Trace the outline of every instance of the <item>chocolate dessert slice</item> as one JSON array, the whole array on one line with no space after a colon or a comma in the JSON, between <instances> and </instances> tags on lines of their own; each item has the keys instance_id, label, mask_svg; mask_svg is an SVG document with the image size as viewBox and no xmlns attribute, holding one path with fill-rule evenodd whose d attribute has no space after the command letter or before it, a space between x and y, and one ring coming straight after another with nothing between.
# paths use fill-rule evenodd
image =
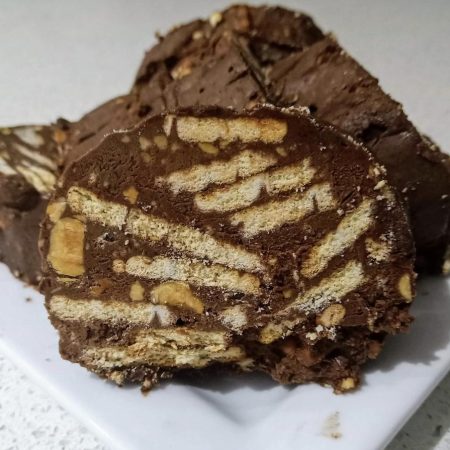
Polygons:
<instances>
[{"instance_id":1,"label":"chocolate dessert slice","mask_svg":"<svg viewBox=\"0 0 450 450\"><path fill-rule=\"evenodd\" d=\"M136 124L139 120L128 113L129 100L126 95L111 100L85 115L77 122L72 123L60 118L56 124L39 126L33 125L0 128L0 260L8 266L14 275L26 283L36 287L41 279L41 259L38 248L39 229L49 197L53 191L54 185L63 168L71 159L75 159L100 142L106 134L114 130L126 128L132 124Z\"/></svg>"},{"instance_id":2,"label":"chocolate dessert slice","mask_svg":"<svg viewBox=\"0 0 450 450\"><path fill-rule=\"evenodd\" d=\"M266 107L240 113L230 109L195 109L150 117L131 131L110 133L99 145L68 165L48 207L42 233L42 247L46 262L46 303L52 323L59 330L61 353L66 358L120 384L128 380L149 384L179 371L221 366L264 371L283 383L317 382L331 385L340 392L357 386L362 363L378 354L386 335L405 331L411 319L408 310L414 294L413 245L405 212L386 178L386 173L365 148L330 126L316 122L304 110Z\"/></svg>"},{"instance_id":3,"label":"chocolate dessert slice","mask_svg":"<svg viewBox=\"0 0 450 450\"><path fill-rule=\"evenodd\" d=\"M39 224L43 218L48 199L55 185L60 156L57 146L67 138L63 128L56 126L20 126L0 129L0 260L8 266L15 276L32 285L36 285L41 277L41 261L38 248Z\"/></svg>"}]
</instances>

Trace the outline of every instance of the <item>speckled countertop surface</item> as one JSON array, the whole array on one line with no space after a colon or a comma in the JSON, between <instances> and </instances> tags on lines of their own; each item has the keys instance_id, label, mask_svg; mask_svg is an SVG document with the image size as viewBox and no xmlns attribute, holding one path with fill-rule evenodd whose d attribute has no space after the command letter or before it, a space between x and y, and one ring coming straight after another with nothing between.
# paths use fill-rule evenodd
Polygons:
<instances>
[{"instance_id":1,"label":"speckled countertop surface","mask_svg":"<svg viewBox=\"0 0 450 450\"><path fill-rule=\"evenodd\" d=\"M60 449L71 450L99 450L105 448L92 433L78 423L79 422L61 408L51 397L32 381L27 378L20 369L16 367L6 358L0 354L0 448L4 450L23 450L27 449L46 450Z\"/></svg>"},{"instance_id":2,"label":"speckled countertop surface","mask_svg":"<svg viewBox=\"0 0 450 450\"><path fill-rule=\"evenodd\" d=\"M104 100L127 90L143 52L152 43L152 35L157 29L165 30L179 19L188 20L199 15L204 15L227 4L226 0L191 0L187 3L176 0L127 0L81 0L74 2L20 0L0 0L0 125L53 121L59 115L74 119ZM448 137L450 90L438 91L436 86L450 86L450 59L449 44L450 2L446 0L427 2L416 0L303 0L300 2L283 2L310 12L324 29L333 30L347 49L381 80L382 85L404 104L413 121L445 148L450 149ZM0 450L104 449L103 444L0 353ZM450 449L450 375L448 375L387 448L391 450L411 450ZM443 117L438 123L431 117ZM358 39L363 33L366 39ZM433 116L427 113L433 108Z\"/></svg>"},{"instance_id":3,"label":"speckled countertop surface","mask_svg":"<svg viewBox=\"0 0 450 450\"><path fill-rule=\"evenodd\" d=\"M1 450L23 450L27 449L42 450L107 450L94 435L60 407L57 403L38 386L28 378L6 358L0 354L0 446ZM386 450L450 450L450 373L441 383L423 405L398 434Z\"/></svg>"}]
</instances>

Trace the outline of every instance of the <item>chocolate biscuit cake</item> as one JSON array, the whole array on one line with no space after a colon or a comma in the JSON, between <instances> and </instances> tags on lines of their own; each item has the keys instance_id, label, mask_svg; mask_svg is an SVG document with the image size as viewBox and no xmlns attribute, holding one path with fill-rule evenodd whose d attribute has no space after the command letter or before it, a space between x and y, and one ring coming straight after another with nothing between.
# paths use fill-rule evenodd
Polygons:
<instances>
[{"instance_id":1,"label":"chocolate biscuit cake","mask_svg":"<svg viewBox=\"0 0 450 450\"><path fill-rule=\"evenodd\" d=\"M84 116L77 122L69 122L60 118L56 124L42 126L30 125L0 128L0 260L8 266L13 274L28 284L37 287L41 277L41 260L38 248L39 226L43 218L48 199L53 189L55 181L66 164L80 156L99 143L104 136L112 131L125 128L140 121L129 112L129 101L127 96L121 96L103 104Z\"/></svg>"},{"instance_id":2,"label":"chocolate biscuit cake","mask_svg":"<svg viewBox=\"0 0 450 450\"><path fill-rule=\"evenodd\" d=\"M39 223L43 218L47 202L55 184L60 158L58 146L66 137L64 130L56 126L20 126L0 129L0 260L8 265L13 274L27 283L35 285L39 282L41 275L41 263L38 247Z\"/></svg>"},{"instance_id":3,"label":"chocolate biscuit cake","mask_svg":"<svg viewBox=\"0 0 450 450\"><path fill-rule=\"evenodd\" d=\"M164 377L182 371L221 367L264 371L282 383L316 382L332 385L338 392L352 389L358 385L361 364L378 355L386 335L404 331L410 323L409 306L414 294L413 245L404 209L387 181L386 173L365 148L331 127L314 121L304 110L262 107L241 114L229 109L197 109L153 116L130 131L111 133L98 145L67 166L48 207L42 231L42 249L46 264L46 305L52 322L59 332L61 355L114 382L137 381L147 387Z\"/></svg>"},{"instance_id":4,"label":"chocolate biscuit cake","mask_svg":"<svg viewBox=\"0 0 450 450\"><path fill-rule=\"evenodd\" d=\"M270 102L277 105L307 105L313 114L340 127L367 144L387 168L390 181L407 197L417 250L417 269L437 272L450 265L450 261L445 262L445 253L448 246L450 219L450 160L435 145L417 132L396 103L380 89L376 81L331 38L324 35L308 16L281 8L236 6L211 16L209 21L198 20L177 28L146 54L131 94L112 99L73 123L61 122L50 130L58 129L65 138L56 144L50 139L48 152L54 154L56 146L61 157L57 163L70 162L93 148L111 131L129 128L147 116L175 108L199 105L217 105L241 110L259 103ZM43 207L41 203L39 208L27 213L4 209L4 223L11 225L3 235L4 260L16 274L28 273L23 279L34 284L38 276L38 254L24 259L23 255L35 239ZM15 178L5 177L3 189L17 192L19 203L24 194L15 187ZM30 203L35 194L30 190Z\"/></svg>"},{"instance_id":5,"label":"chocolate biscuit cake","mask_svg":"<svg viewBox=\"0 0 450 450\"><path fill-rule=\"evenodd\" d=\"M376 79L343 50L333 37L324 35L309 16L277 7L255 7L236 5L220 13L215 13L207 20L197 20L174 29L146 54L138 73L133 90L136 113L142 117L173 108L200 105L217 105L239 109L266 102L279 106L307 106L316 117L328 121L364 143L388 170L388 178L406 200L417 251L417 267L419 271L439 272L450 265L445 256L450 244L450 158L416 130L403 111L400 104L383 92Z\"/></svg>"}]
</instances>

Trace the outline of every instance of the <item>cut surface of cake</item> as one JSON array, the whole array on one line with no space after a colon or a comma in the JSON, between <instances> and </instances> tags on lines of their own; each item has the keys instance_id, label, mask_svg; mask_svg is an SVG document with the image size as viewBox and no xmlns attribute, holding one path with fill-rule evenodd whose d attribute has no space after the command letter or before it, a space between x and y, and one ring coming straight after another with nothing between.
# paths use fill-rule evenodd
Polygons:
<instances>
[{"instance_id":1,"label":"cut surface of cake","mask_svg":"<svg viewBox=\"0 0 450 450\"><path fill-rule=\"evenodd\" d=\"M264 371L282 383L320 382L343 392L358 386L361 365L368 359L376 357L387 335L406 330L410 322L409 305L414 296L413 245L405 211L387 180L386 173L365 148L332 127L313 120L304 110L261 107L242 113L220 108L195 109L150 117L131 130L109 134L99 145L68 165L48 207L41 238L43 254L47 263L45 284L46 303L50 318L59 332L62 356L120 384L128 380L149 384L180 371L218 367Z\"/></svg>"}]
</instances>

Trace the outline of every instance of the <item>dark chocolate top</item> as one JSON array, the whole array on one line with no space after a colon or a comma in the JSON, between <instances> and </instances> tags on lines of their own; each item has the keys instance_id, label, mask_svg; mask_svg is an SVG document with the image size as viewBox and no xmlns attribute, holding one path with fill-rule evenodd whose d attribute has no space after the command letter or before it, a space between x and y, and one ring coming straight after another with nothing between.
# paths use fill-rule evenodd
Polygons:
<instances>
[{"instance_id":1,"label":"dark chocolate top","mask_svg":"<svg viewBox=\"0 0 450 450\"><path fill-rule=\"evenodd\" d=\"M316 117L330 122L365 143L368 147L388 169L391 182L407 200L418 255L417 266L419 270L441 271L446 249L450 241L450 159L416 130L396 101L382 91L376 79L343 50L333 38L324 35L309 16L277 7L253 7L238 5L211 16L209 21L197 20L174 29L146 54L138 73L133 91L136 114L142 117L169 109L199 105L230 106L239 109L263 102L267 102L281 106L308 106Z\"/></svg>"},{"instance_id":2,"label":"dark chocolate top","mask_svg":"<svg viewBox=\"0 0 450 450\"><path fill-rule=\"evenodd\" d=\"M68 134L68 138L62 147L62 151L65 157L65 166L91 149L97 146L106 135L116 130L121 130L126 129L138 123L141 118L137 117L130 111L131 103L131 97L124 95L112 99L106 102L84 115L79 121L67 124Z\"/></svg>"}]
</instances>

